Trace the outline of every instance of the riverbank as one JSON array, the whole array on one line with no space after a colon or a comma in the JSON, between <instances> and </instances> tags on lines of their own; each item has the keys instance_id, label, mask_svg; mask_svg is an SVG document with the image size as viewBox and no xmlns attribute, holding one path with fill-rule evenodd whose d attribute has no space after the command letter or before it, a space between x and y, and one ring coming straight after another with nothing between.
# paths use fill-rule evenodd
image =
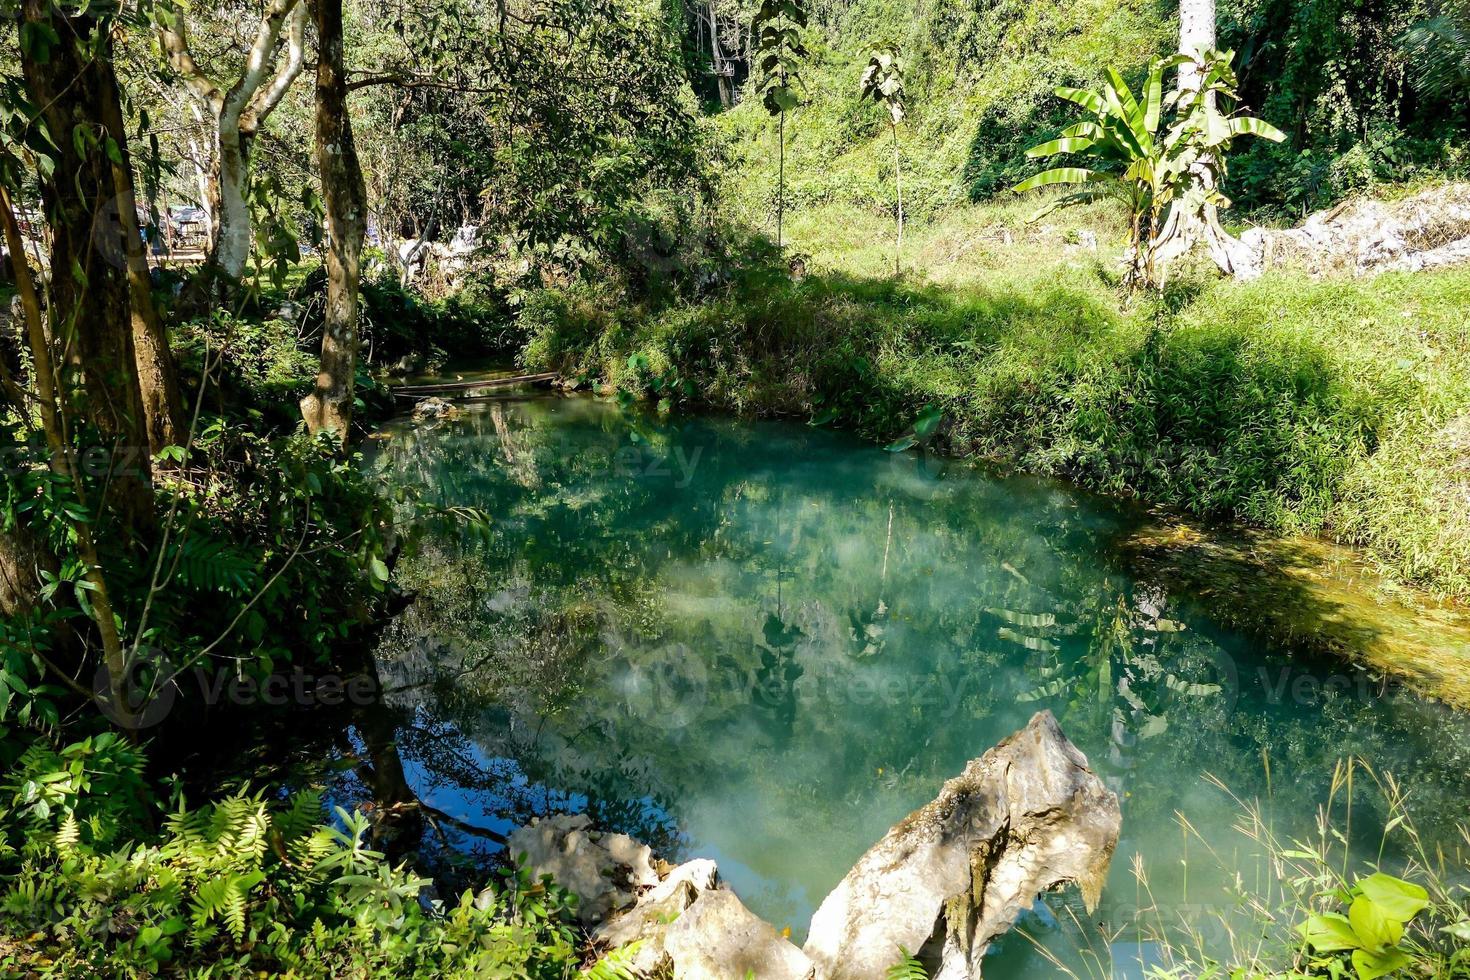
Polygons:
<instances>
[{"instance_id":1,"label":"riverbank","mask_svg":"<svg viewBox=\"0 0 1470 980\"><path fill-rule=\"evenodd\" d=\"M694 400L742 413L793 416L849 427L884 442L912 435L932 449L986 460L1179 510L1207 521L1230 521L1281 533L1318 535L1360 547L1393 578L1460 601L1470 596L1470 332L1470 269L1323 280L1283 270L1246 285L1202 275L1177 278L1160 302L1121 302L1113 261L1118 218L1100 206L1067 215L1066 224L1029 226L1019 203L961 211L909 233L903 263L928 275L892 278L888 233L881 217L844 209L796 215L788 252L802 256L803 274L793 275L769 257L742 259L699 298L655 303L619 284L581 285L536 295L522 316L527 368L557 370L579 382L666 401Z\"/></svg>"}]
</instances>

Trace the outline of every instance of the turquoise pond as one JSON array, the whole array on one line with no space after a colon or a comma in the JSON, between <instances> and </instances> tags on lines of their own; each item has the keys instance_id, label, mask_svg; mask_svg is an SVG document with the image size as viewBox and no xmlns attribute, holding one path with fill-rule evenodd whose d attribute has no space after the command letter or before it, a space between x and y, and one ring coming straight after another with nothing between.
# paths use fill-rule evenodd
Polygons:
<instances>
[{"instance_id":1,"label":"turquoise pond","mask_svg":"<svg viewBox=\"0 0 1470 980\"><path fill-rule=\"evenodd\" d=\"M449 517L418 519L406 535L398 573L417 599L385 632L376 659L394 711L397 748L413 792L450 818L464 849L480 846L470 827L502 831L538 812L589 809L601 824L642 837L671 860L710 856L749 907L800 939L812 910L865 850L967 762L1047 708L1122 802L1124 833L1100 907L1088 915L1074 892L1050 897L987 960L986 977L1056 976L1042 945L1079 974L1137 976L1161 954L1133 925L1139 906L1168 928L1191 926L1216 943L1235 871L1249 884L1260 871L1257 844L1234 829L1251 799L1280 838L1312 837L1338 761L1352 755L1399 781L1426 841L1453 848L1470 799L1470 718L1344 665L1226 628L1211 605L1131 565L1121 544L1146 518L1131 508L1048 481L995 476L976 466L882 448L808 425L646 412L586 396L532 395L464 402L460 417L427 425L397 422L380 431L369 465L428 505L482 509L491 533L477 535ZM1379 855L1383 800L1361 772L1355 785L1349 844L1364 861Z\"/></svg>"}]
</instances>

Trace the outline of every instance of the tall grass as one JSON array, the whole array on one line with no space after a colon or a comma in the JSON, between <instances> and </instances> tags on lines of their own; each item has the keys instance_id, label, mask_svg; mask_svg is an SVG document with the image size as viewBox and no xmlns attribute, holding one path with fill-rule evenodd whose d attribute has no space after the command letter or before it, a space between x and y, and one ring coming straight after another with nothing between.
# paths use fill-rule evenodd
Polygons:
<instances>
[{"instance_id":1,"label":"tall grass","mask_svg":"<svg viewBox=\"0 0 1470 980\"><path fill-rule=\"evenodd\" d=\"M1409 961L1396 975L1452 980L1470 976L1470 828L1460 825L1463 847L1428 849L1411 816L1404 792L1390 774L1378 772L1362 760L1349 758L1338 763L1327 798L1319 808L1314 837L1283 840L1269 816L1269 802L1241 799L1216 779L1214 784L1229 793L1239 813L1234 829L1255 856L1243 863L1238 848L1207 839L1181 814L1180 829L1204 856L1198 877L1220 876L1226 883L1217 893L1203 896L1214 912L1206 916L1171 914L1152 892L1146 860L1137 856L1131 868L1140 901L1132 918L1103 935L1072 918L1086 945L1078 963L1067 963L1032 936L1027 937L1058 974L1078 980L1119 976L1133 964L1118 959L1115 944L1151 952L1144 974L1151 980L1184 980L1188 978L1291 978L1358 976L1346 952L1321 954L1304 941L1300 927L1313 915L1345 911L1356 883L1379 871L1424 888L1429 905L1410 921L1398 945ZM1367 788L1373 803L1368 819L1383 815L1376 828L1377 856L1368 860L1353 860L1366 837L1361 826L1353 830L1355 785Z\"/></svg>"}]
</instances>

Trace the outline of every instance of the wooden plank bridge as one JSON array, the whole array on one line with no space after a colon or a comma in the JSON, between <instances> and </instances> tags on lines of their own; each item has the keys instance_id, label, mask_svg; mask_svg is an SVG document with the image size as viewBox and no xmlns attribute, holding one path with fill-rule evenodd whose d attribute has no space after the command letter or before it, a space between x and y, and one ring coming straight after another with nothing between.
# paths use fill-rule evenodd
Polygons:
<instances>
[{"instance_id":1,"label":"wooden plank bridge","mask_svg":"<svg viewBox=\"0 0 1470 980\"><path fill-rule=\"evenodd\" d=\"M457 396L481 389L527 385L548 384L558 376L556 372L543 373L477 380L415 385L405 385L389 386L393 396L417 399L438 395Z\"/></svg>"}]
</instances>

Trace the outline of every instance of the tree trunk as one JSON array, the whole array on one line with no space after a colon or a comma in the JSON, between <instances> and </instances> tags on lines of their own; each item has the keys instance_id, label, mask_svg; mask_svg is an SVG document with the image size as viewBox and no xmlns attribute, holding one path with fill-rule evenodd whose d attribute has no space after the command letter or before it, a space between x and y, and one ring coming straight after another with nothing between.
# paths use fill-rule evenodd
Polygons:
<instances>
[{"instance_id":1,"label":"tree trunk","mask_svg":"<svg viewBox=\"0 0 1470 980\"><path fill-rule=\"evenodd\" d=\"M138 378L150 453L156 455L166 446L183 446L187 439L187 425L174 361L165 328L153 301L145 244L138 222L135 192L120 98L115 79L109 71L104 83L102 110L104 123L117 148L116 157L111 160L129 291L132 333Z\"/></svg>"},{"instance_id":2,"label":"tree trunk","mask_svg":"<svg viewBox=\"0 0 1470 980\"><path fill-rule=\"evenodd\" d=\"M236 83L224 88L205 75L194 59L185 34L184 15L178 11L160 20L159 37L169 62L198 100L208 106L214 115L214 170L210 186L211 233L209 269L235 280L244 274L252 238L251 217L246 197L253 137L293 83L303 65L306 13L301 0L268 0L242 72ZM284 50L284 60L277 66L275 62Z\"/></svg>"},{"instance_id":3,"label":"tree trunk","mask_svg":"<svg viewBox=\"0 0 1470 980\"><path fill-rule=\"evenodd\" d=\"M719 29L719 19L712 0L707 7L708 11L712 69L715 75L719 100L723 108L732 107L734 100L733 77L733 66L730 74L726 74L726 61L722 48Z\"/></svg>"},{"instance_id":4,"label":"tree trunk","mask_svg":"<svg viewBox=\"0 0 1470 980\"><path fill-rule=\"evenodd\" d=\"M35 607L39 599L42 582L40 573L43 568L54 573L56 563L37 544L30 532L22 526L10 531L0 530L0 616L11 618L21 617Z\"/></svg>"},{"instance_id":5,"label":"tree trunk","mask_svg":"<svg viewBox=\"0 0 1470 980\"><path fill-rule=\"evenodd\" d=\"M149 480L149 442L133 341L131 290L127 273L128 237L119 219L118 192L106 146L72 138L77 130L103 143L106 131L102 108L108 92L116 92L110 39L91 16L63 18L50 0L25 0L24 18L62 39L39 59L34 46L22 52L22 66L28 90L57 146L53 177L41 181L42 198L51 232L50 323L69 369L80 375L81 387L60 393L99 435L107 451L105 506L114 513L126 537L135 537L153 527L153 503Z\"/></svg>"},{"instance_id":6,"label":"tree trunk","mask_svg":"<svg viewBox=\"0 0 1470 980\"><path fill-rule=\"evenodd\" d=\"M1176 201L1150 244L1149 268L1161 268L1168 262L1189 252L1201 241L1205 244L1212 259L1223 273L1231 275L1254 264L1250 248L1228 234L1221 225L1215 204L1203 198L1214 191L1214 173L1204 161L1192 167L1195 185L1187 199ZM1216 47L1215 0L1180 0L1180 53L1195 56ZM1180 92L1199 89L1201 81L1196 63L1191 62L1180 65L1176 85Z\"/></svg>"},{"instance_id":7,"label":"tree trunk","mask_svg":"<svg viewBox=\"0 0 1470 980\"><path fill-rule=\"evenodd\" d=\"M312 0L311 9L317 29L319 50L316 85L316 155L322 187L328 240L325 255L327 294L319 370L314 391L300 402L309 432L336 431L345 445L350 427L358 344L357 327L360 258L365 228L366 194L355 146L347 102L348 92L344 61L341 0Z\"/></svg>"},{"instance_id":8,"label":"tree trunk","mask_svg":"<svg viewBox=\"0 0 1470 980\"><path fill-rule=\"evenodd\" d=\"M1216 43L1215 0L1180 0L1180 34L1179 53L1192 55L1215 48ZM1193 63L1187 63L1178 68L1177 88L1181 91L1197 89L1201 80Z\"/></svg>"},{"instance_id":9,"label":"tree trunk","mask_svg":"<svg viewBox=\"0 0 1470 980\"><path fill-rule=\"evenodd\" d=\"M783 247L784 191L784 159L785 141L784 136L785 110L780 113L778 125L778 164L777 239L778 249Z\"/></svg>"},{"instance_id":10,"label":"tree trunk","mask_svg":"<svg viewBox=\"0 0 1470 980\"><path fill-rule=\"evenodd\" d=\"M251 216L246 197L246 187L249 170L249 148L251 137L223 124L217 135L216 153L218 173L210 186L215 198L212 202L213 246L212 263L217 270L236 280L243 277L249 257L252 229Z\"/></svg>"},{"instance_id":11,"label":"tree trunk","mask_svg":"<svg viewBox=\"0 0 1470 980\"><path fill-rule=\"evenodd\" d=\"M896 124L891 123L895 171L896 200L897 212L897 230L895 254L895 275L900 274L900 259L903 241L904 219L901 176L901 168L900 149L897 134L897 128Z\"/></svg>"}]
</instances>

